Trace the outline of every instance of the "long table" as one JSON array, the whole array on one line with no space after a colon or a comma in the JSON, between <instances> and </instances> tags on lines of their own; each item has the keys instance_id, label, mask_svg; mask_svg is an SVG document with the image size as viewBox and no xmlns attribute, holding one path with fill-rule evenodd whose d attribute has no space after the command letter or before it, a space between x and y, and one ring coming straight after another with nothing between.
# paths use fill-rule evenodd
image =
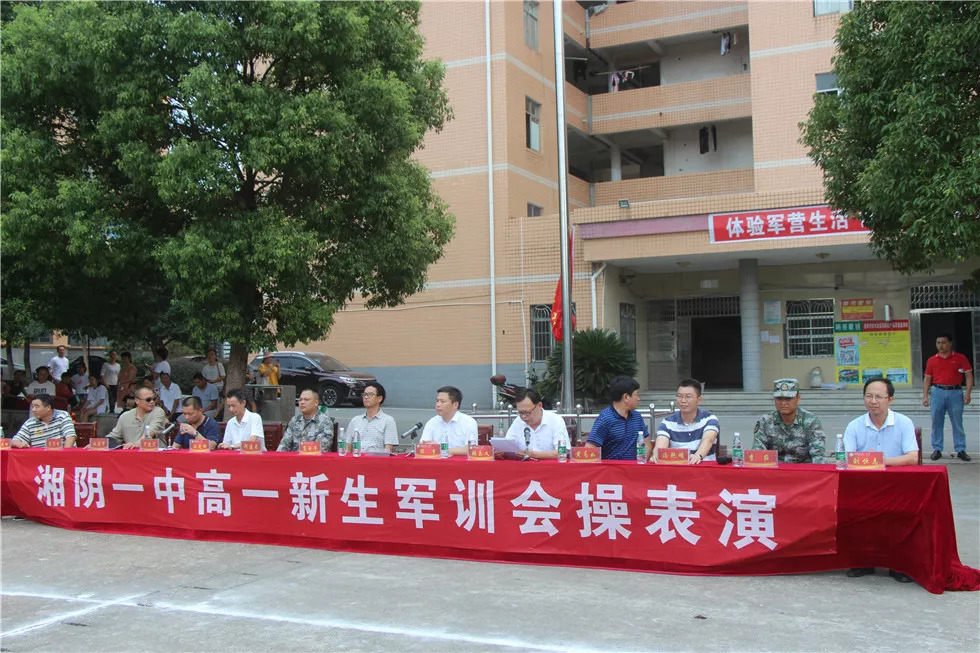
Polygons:
<instances>
[{"instance_id":1,"label":"long table","mask_svg":"<svg viewBox=\"0 0 980 653\"><path fill-rule=\"evenodd\" d=\"M930 592L980 589L980 571L962 565L958 557L947 473L944 466L894 468L884 471L837 471L833 466L789 465L774 469L754 469L706 464L695 466L640 465L630 462L580 463L444 460L265 453L260 456L232 453L53 450L0 450L0 512L70 529L195 539L287 545L349 551L693 574L766 575L875 566L907 573Z\"/></svg>"}]
</instances>

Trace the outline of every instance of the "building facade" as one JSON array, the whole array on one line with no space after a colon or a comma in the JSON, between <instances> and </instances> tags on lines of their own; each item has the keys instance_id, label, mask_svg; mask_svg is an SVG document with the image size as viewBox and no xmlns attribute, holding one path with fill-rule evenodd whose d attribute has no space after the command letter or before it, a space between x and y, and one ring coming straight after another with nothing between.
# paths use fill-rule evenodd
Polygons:
<instances>
[{"instance_id":1,"label":"building facade","mask_svg":"<svg viewBox=\"0 0 980 653\"><path fill-rule=\"evenodd\" d=\"M940 264L931 275L902 276L874 257L862 226L826 209L819 170L809 160L798 138L816 92L838 93L833 75L834 35L847 0L780 2L563 2L565 79L556 80L551 2L424 1L421 21L429 57L443 59L454 118L440 133L430 134L418 157L457 219L456 234L441 261L430 269L427 288L396 309L368 310L356 301L340 314L328 339L304 346L336 356L355 369L374 372L386 386L391 405L427 405L441 384L461 387L465 404L489 405L493 395L487 378L496 371L522 384L529 369L539 369L553 346L548 318L560 269L556 83L564 85L568 151L568 201L574 233L572 300L579 327L614 328L635 350L643 389L672 389L679 378L693 376L712 388L760 390L773 378L792 376L808 382L814 367L821 370L823 383L855 383L879 371L902 383L921 384L922 367L938 331L952 332L958 350L975 360L980 347L980 300L963 289L963 281L977 264Z\"/></svg>"}]
</instances>

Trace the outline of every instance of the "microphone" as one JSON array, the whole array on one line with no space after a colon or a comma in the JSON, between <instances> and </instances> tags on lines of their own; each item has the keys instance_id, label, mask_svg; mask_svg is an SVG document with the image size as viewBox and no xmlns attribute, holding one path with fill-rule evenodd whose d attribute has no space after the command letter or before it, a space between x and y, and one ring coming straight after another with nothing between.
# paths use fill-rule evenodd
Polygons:
<instances>
[{"instance_id":1,"label":"microphone","mask_svg":"<svg viewBox=\"0 0 980 653\"><path fill-rule=\"evenodd\" d=\"M523 431L526 447L526 449L530 449L530 441L531 431L529 427L525 427Z\"/></svg>"},{"instance_id":2,"label":"microphone","mask_svg":"<svg viewBox=\"0 0 980 653\"><path fill-rule=\"evenodd\" d=\"M175 428L177 427L177 422L173 422L160 433L160 437L165 436Z\"/></svg>"},{"instance_id":3,"label":"microphone","mask_svg":"<svg viewBox=\"0 0 980 653\"><path fill-rule=\"evenodd\" d=\"M417 435L417 430L423 427L423 422L418 422L412 427L403 433L399 438L407 438L411 437L413 440Z\"/></svg>"}]
</instances>

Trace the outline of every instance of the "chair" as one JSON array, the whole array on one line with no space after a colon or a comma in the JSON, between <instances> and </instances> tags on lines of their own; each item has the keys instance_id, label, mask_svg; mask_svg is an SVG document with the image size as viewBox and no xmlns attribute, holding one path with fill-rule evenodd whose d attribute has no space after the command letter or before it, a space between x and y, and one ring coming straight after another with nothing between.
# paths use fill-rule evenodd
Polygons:
<instances>
[{"instance_id":1,"label":"chair","mask_svg":"<svg viewBox=\"0 0 980 653\"><path fill-rule=\"evenodd\" d=\"M490 445L490 440L493 436L493 425L478 425L478 444L482 446L483 445Z\"/></svg>"},{"instance_id":2,"label":"chair","mask_svg":"<svg viewBox=\"0 0 980 653\"><path fill-rule=\"evenodd\" d=\"M284 430L282 423L270 423L263 425L266 448L269 451L276 451L283 437Z\"/></svg>"},{"instance_id":3,"label":"chair","mask_svg":"<svg viewBox=\"0 0 980 653\"><path fill-rule=\"evenodd\" d=\"M82 448L88 445L91 439L97 436L97 432L98 422L79 422L74 424L74 428L76 433L76 447Z\"/></svg>"}]
</instances>

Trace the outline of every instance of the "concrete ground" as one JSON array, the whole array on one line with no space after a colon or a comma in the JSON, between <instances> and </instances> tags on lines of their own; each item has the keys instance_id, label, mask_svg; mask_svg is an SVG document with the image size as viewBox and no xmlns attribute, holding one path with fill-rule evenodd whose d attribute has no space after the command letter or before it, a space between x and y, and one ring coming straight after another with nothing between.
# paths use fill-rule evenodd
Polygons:
<instances>
[{"instance_id":1,"label":"concrete ground","mask_svg":"<svg viewBox=\"0 0 980 653\"><path fill-rule=\"evenodd\" d=\"M768 577L705 577L343 553L296 548L165 539L69 531L5 517L0 524L0 641L1 651L237 651L292 650L485 651L492 650L607 651L723 650L728 651L977 651L980 647L980 592L931 595L916 584L897 584L881 570L875 576L849 580L840 572ZM960 557L965 564L980 567L980 464L949 465Z\"/></svg>"}]
</instances>

